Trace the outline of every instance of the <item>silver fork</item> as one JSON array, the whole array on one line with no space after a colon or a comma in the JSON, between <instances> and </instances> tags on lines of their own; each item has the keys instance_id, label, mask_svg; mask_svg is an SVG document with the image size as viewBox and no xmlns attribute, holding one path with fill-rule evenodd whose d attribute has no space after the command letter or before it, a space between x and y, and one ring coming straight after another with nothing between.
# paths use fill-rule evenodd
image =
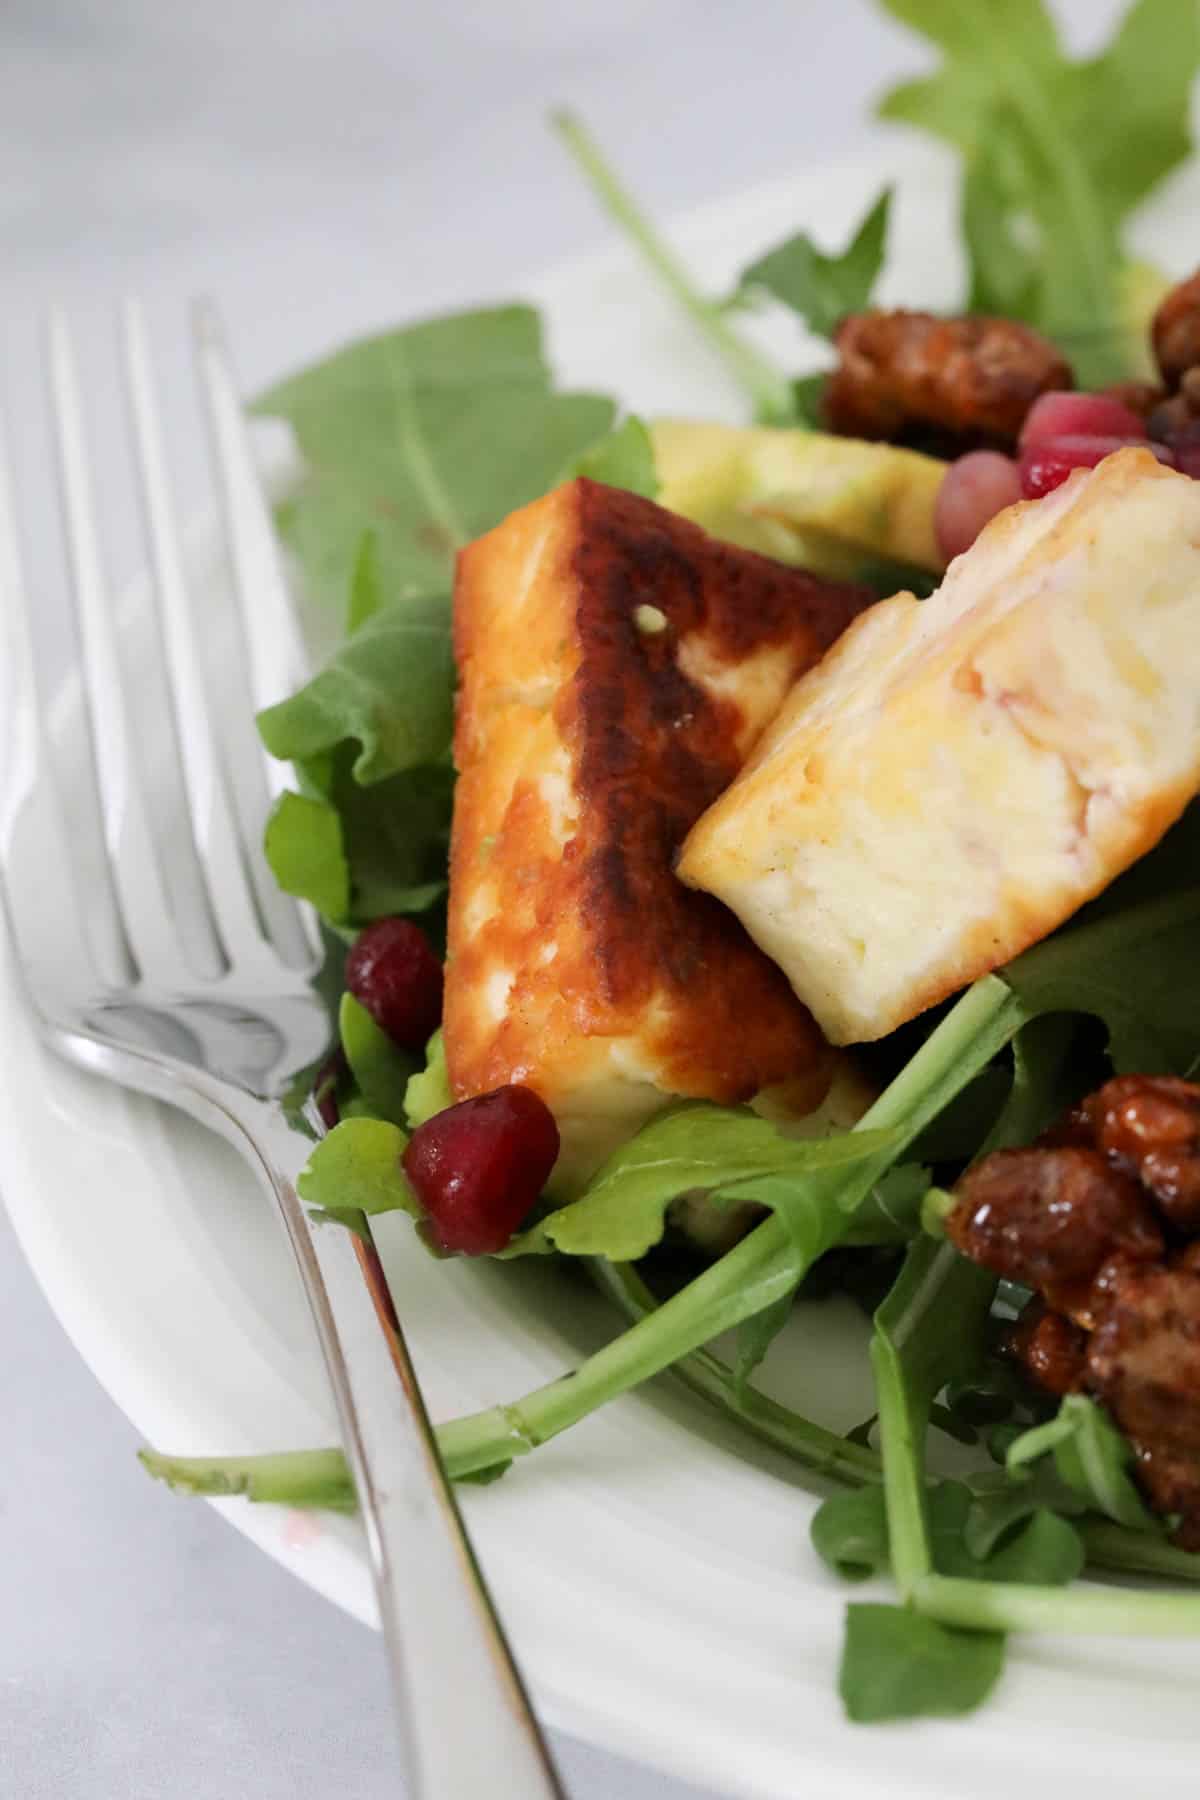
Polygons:
<instances>
[{"instance_id":1,"label":"silver fork","mask_svg":"<svg viewBox=\"0 0 1200 1800\"><path fill-rule=\"evenodd\" d=\"M129 621L118 621L103 575L73 356L62 318L51 319L47 353L66 545L80 646L80 710L65 772L38 702L30 614L2 445L0 465L0 682L8 685L9 768L0 801L0 870L9 923L41 1036L52 1049L85 1069L184 1109L236 1145L277 1204L317 1328L360 1504L414 1796L422 1800L563 1800L561 1789L448 1486L374 1246L336 1227L313 1227L294 1187L312 1142L288 1124L280 1103L292 1077L323 1054L329 1034L328 1016L313 987L323 956L311 917L274 887L259 846L274 779L255 739L253 710L278 698L303 673L303 655L227 357L212 309L197 313L196 351L236 597L226 618L194 616L175 529L143 323L132 305L123 318L124 375L156 600L138 669L129 668ZM149 742L157 743L153 782L143 771Z\"/></svg>"}]
</instances>

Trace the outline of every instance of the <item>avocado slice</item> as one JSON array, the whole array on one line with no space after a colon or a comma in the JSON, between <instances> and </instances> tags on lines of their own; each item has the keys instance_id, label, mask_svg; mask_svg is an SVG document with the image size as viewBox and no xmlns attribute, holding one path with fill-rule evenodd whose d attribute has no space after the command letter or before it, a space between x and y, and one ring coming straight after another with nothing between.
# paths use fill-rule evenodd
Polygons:
<instances>
[{"instance_id":1,"label":"avocado slice","mask_svg":"<svg viewBox=\"0 0 1200 1800\"><path fill-rule=\"evenodd\" d=\"M939 573L944 566L933 532L934 501L947 465L913 450L793 428L747 427L669 419L651 425L661 504L694 520L715 535L750 549L836 577L854 578L866 564L888 562Z\"/></svg>"}]
</instances>

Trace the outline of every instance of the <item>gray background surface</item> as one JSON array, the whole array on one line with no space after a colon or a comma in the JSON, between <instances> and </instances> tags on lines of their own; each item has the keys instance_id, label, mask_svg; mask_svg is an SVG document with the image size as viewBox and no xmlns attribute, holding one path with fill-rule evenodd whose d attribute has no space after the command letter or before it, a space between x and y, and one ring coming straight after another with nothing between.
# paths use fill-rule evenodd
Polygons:
<instances>
[{"instance_id":1,"label":"gray background surface","mask_svg":"<svg viewBox=\"0 0 1200 1800\"><path fill-rule=\"evenodd\" d=\"M184 384L183 307L198 290L219 295L249 385L348 334L435 306L512 294L524 273L596 241L604 228L542 124L549 104L577 105L660 215L862 144L868 96L923 61L921 49L864 0L506 0L211 1L195 8L160 0L5 0L0 9L0 112L6 149L0 174L0 388L22 471L34 487L30 523L48 523L36 494L45 438L34 359L40 310L51 295L65 302L96 375L90 384L98 413L115 404L108 382L113 305L130 289L147 298L164 371ZM22 1800L241 1800L379 1800L401 1793L378 1640L279 1570L203 1506L173 1502L138 1471L134 1434L82 1365L40 1296L0 1213L0 1795ZM682 1800L699 1792L603 1752L560 1739L561 1761L575 1800ZM113 565L119 574L137 558L131 499L113 474L102 494ZM172 445L183 495L203 493L198 423L186 412ZM1116 11L1110 0L1082 0L1056 9L1086 43Z\"/></svg>"}]
</instances>

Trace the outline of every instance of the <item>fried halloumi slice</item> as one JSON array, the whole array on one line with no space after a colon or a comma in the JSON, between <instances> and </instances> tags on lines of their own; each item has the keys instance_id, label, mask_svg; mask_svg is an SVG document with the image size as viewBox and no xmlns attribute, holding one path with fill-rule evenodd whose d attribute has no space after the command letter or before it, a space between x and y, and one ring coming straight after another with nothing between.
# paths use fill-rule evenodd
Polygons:
<instances>
[{"instance_id":1,"label":"fried halloumi slice","mask_svg":"<svg viewBox=\"0 0 1200 1800\"><path fill-rule=\"evenodd\" d=\"M724 906L679 884L671 865L688 829L732 778L791 686L870 599L864 590L820 580L709 538L699 527L635 496L579 478L520 511L460 555L454 598L455 653L460 676L444 1030L449 1079L457 1099L517 1081L538 1090L556 1115L563 1143L554 1188L565 1193L673 1096L737 1102L782 1082L798 1083L819 1107L831 1080L833 1058L806 1009Z\"/></svg>"},{"instance_id":2,"label":"fried halloumi slice","mask_svg":"<svg viewBox=\"0 0 1200 1800\"><path fill-rule=\"evenodd\" d=\"M691 832L678 865L682 879L723 899L789 978L834 1044L876 1039L1048 934L1159 840L1200 786L1200 485L1161 466L1148 450L1127 449L1072 477L1051 496L1008 508L950 568L940 589L924 603L900 593L861 616L817 669L802 679L741 775Z\"/></svg>"}]
</instances>

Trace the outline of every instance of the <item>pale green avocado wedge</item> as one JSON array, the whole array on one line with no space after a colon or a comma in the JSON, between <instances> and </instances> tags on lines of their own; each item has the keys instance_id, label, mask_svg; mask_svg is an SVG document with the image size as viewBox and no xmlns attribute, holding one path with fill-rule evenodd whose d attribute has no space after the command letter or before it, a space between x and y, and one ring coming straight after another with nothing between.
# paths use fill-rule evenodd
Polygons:
<instances>
[{"instance_id":1,"label":"pale green avocado wedge","mask_svg":"<svg viewBox=\"0 0 1200 1800\"><path fill-rule=\"evenodd\" d=\"M651 427L661 504L695 521L717 537L830 576L854 578L869 561L895 563L938 574L944 566L933 530L934 503L947 464L909 449L793 428L735 427L708 422L658 420Z\"/></svg>"}]
</instances>

